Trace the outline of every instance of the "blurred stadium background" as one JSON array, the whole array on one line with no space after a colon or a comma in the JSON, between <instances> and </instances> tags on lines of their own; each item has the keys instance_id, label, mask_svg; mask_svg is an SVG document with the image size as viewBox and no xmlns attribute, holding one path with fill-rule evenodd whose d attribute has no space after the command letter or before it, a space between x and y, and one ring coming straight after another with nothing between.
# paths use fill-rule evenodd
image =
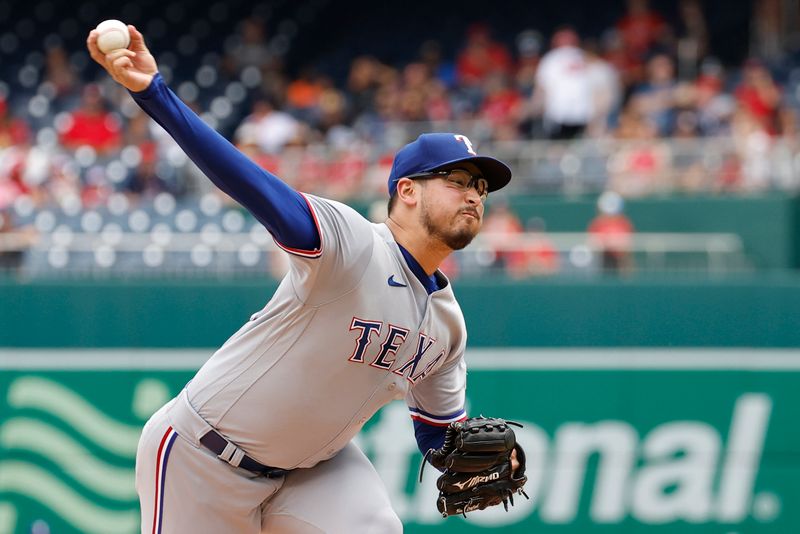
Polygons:
<instances>
[{"instance_id":1,"label":"blurred stadium background","mask_svg":"<svg viewBox=\"0 0 800 534\"><path fill-rule=\"evenodd\" d=\"M345 201L378 221L385 214L385 185L394 151L423 131L456 131L513 166L511 186L489 197L484 233L443 267L455 283L470 331L470 401L473 411L524 421L521 437L530 457L530 500L506 513L493 511L442 522L435 512L433 477L420 487L414 480L420 461L404 406L388 406L359 438L384 479L409 532L527 532L792 533L800 529L800 430L796 422L800 396L800 141L800 4L793 0L740 0L501 2L413 2L388 6L366 1L184 2L144 0L117 3L0 2L0 533L127 533L139 531L132 465L140 426L155 409L177 392L212 351L270 296L285 268L285 259L259 224L208 182L170 139L89 58L83 46L87 32L105 18L118 18L141 28L169 85L207 121L259 163L301 190Z\"/></svg>"}]
</instances>

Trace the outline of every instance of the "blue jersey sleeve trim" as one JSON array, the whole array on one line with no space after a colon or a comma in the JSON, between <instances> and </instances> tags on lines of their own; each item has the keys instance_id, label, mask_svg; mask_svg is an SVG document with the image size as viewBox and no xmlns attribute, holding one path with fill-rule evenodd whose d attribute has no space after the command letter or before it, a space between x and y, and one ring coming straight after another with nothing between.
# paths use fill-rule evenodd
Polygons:
<instances>
[{"instance_id":1,"label":"blue jersey sleeve trim","mask_svg":"<svg viewBox=\"0 0 800 534\"><path fill-rule=\"evenodd\" d=\"M204 122L167 87L160 74L156 74L148 87L142 92L131 92L132 96L142 109L171 135L187 155L215 185L251 212L268 230L283 248L305 256L317 257L321 248L321 238L318 225L307 201L303 196L277 177L260 167Z\"/></svg>"},{"instance_id":2,"label":"blue jersey sleeve trim","mask_svg":"<svg viewBox=\"0 0 800 534\"><path fill-rule=\"evenodd\" d=\"M447 415L436 415L425 412L417 408L409 407L411 417L415 422L415 423L419 421L428 425L443 427L449 426L451 422L461 421L466 419L466 413L464 409L458 411Z\"/></svg>"}]
</instances>

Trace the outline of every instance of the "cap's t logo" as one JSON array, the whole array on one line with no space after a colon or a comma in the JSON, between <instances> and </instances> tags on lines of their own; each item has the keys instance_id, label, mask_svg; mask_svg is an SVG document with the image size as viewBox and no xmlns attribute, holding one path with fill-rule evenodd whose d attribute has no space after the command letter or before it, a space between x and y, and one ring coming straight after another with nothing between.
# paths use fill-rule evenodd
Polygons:
<instances>
[{"instance_id":1,"label":"cap's t logo","mask_svg":"<svg viewBox=\"0 0 800 534\"><path fill-rule=\"evenodd\" d=\"M477 156L476 152L474 150L471 141L464 135L458 134L454 135L454 136L456 140L465 143L468 153Z\"/></svg>"}]
</instances>

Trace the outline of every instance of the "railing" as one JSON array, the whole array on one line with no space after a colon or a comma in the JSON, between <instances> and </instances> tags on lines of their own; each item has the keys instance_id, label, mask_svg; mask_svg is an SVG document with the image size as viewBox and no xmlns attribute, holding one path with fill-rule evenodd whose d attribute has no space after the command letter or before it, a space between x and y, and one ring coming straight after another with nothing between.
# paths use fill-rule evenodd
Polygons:
<instances>
[{"instance_id":1,"label":"railing","mask_svg":"<svg viewBox=\"0 0 800 534\"><path fill-rule=\"evenodd\" d=\"M216 232L87 233L62 231L50 234L14 233L0 234L0 258L6 258L1 263L21 277L36 278L61 277L103 277L202 276L233 277L256 275L281 277L287 268L286 254L276 246L266 231L254 226L252 231L236 233ZM680 234L674 233L640 233L613 245L587 233L480 234L468 248L456 252L442 268L451 276L468 278L488 275L507 275L517 278L560 275L593 275L613 272L684 272L720 274L750 270L740 237L725 233ZM616 262L606 263L610 248Z\"/></svg>"},{"instance_id":2,"label":"railing","mask_svg":"<svg viewBox=\"0 0 800 534\"><path fill-rule=\"evenodd\" d=\"M738 235L729 233L640 233L619 239L611 243L599 236L578 232L547 233L527 233L511 235L486 233L479 236L471 246L476 254L491 252L495 253L540 253L548 246L567 262L569 270L577 271L598 272L604 270L602 258L604 253L611 253L626 259L627 268L648 272L677 271L687 270L715 274L740 271L749 269L742 241ZM626 266L620 264L619 269L625 270Z\"/></svg>"},{"instance_id":3,"label":"railing","mask_svg":"<svg viewBox=\"0 0 800 534\"><path fill-rule=\"evenodd\" d=\"M482 152L499 158L511 166L515 177L504 193L518 192L572 194L596 193L611 189L630 197L673 193L720 192L749 193L772 189L794 191L800 190L800 142L793 138L771 137L762 130L718 137L664 138L643 139L589 138L567 141L529 140L497 141L492 139L495 129L487 120L463 120L434 122L394 122L386 125L379 144L356 145L348 149L359 153L373 165L379 157L424 133L433 131L458 132L467 135ZM335 161L337 153L323 146L314 146L313 150Z\"/></svg>"},{"instance_id":4,"label":"railing","mask_svg":"<svg viewBox=\"0 0 800 534\"><path fill-rule=\"evenodd\" d=\"M480 151L507 162L514 172L514 180L501 194L547 193L573 195L601 192L610 189L629 197L679 193L750 193L773 189L787 191L800 191L800 143L788 138L772 138L761 132L737 137L638 140L588 139L569 142L532 141L477 142ZM298 189L335 199L378 198L386 195L386 182L394 151L418 132L463 127L461 131L482 133L479 120L464 124L401 123L388 126L393 133L383 135L392 139L391 143L361 140L340 148L323 145L288 148L275 156L250 152L251 156ZM100 157L86 146L73 153L64 151L52 138L49 144L37 145L35 151L24 157L19 150L0 150L0 175L28 157L26 180L33 184L46 184L53 174L79 174L82 182L121 191L128 173L140 165L141 157L137 147L127 147L118 153ZM175 145L165 141L159 149L161 174L195 192L210 189L208 182Z\"/></svg>"}]
</instances>

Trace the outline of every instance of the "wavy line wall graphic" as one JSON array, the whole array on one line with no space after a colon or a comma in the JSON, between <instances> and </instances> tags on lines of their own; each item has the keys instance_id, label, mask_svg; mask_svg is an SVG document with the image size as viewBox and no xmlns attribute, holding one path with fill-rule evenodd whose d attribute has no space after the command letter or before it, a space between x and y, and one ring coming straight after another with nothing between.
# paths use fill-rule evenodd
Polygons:
<instances>
[{"instance_id":1,"label":"wavy line wall graphic","mask_svg":"<svg viewBox=\"0 0 800 534\"><path fill-rule=\"evenodd\" d=\"M53 381L38 377L22 377L11 383L8 394L8 403L13 408L32 408L47 412L57 416L73 427L78 432L84 435L102 447L117 455L125 457L135 457L136 449L141 428L122 423L105 414L76 393Z\"/></svg>"},{"instance_id":2,"label":"wavy line wall graphic","mask_svg":"<svg viewBox=\"0 0 800 534\"><path fill-rule=\"evenodd\" d=\"M16 521L16 509L11 504L0 502L0 533L10 533L13 531Z\"/></svg>"},{"instance_id":3,"label":"wavy line wall graphic","mask_svg":"<svg viewBox=\"0 0 800 534\"><path fill-rule=\"evenodd\" d=\"M123 468L110 465L99 460L87 449L62 431L44 423L31 419L19 417L7 421L0 426L0 446L9 449L18 449L32 452L52 462L83 486L95 493L112 499L125 501L136 499L133 470L128 467Z\"/></svg>"},{"instance_id":4,"label":"wavy line wall graphic","mask_svg":"<svg viewBox=\"0 0 800 534\"><path fill-rule=\"evenodd\" d=\"M112 511L97 505L84 498L61 481L39 467L32 464L14 461L2 461L0 465L0 492L13 492L25 495L37 501L65 520L81 532L88 534L128 534L137 530L139 519L138 510Z\"/></svg>"},{"instance_id":5,"label":"wavy line wall graphic","mask_svg":"<svg viewBox=\"0 0 800 534\"><path fill-rule=\"evenodd\" d=\"M58 518L82 534L131 534L139 530L139 514L133 465L141 427L121 422L89 401L78 392L54 380L38 376L24 375L8 384L7 403L11 410L0 417L0 534L28 532L32 525L19 523L32 520L24 512L26 506L15 502L15 495L29 499L49 510L47 517ZM161 380L145 379L137 382L130 408L132 414L144 420L170 397L169 387ZM65 429L38 418L36 412L52 416L64 422L69 428ZM102 459L86 445L85 439L90 444L111 454L110 462ZM125 401L116 400L111 406L125 415ZM20 409L34 410L21 415L13 413ZM50 470L44 467L44 461L59 468Z\"/></svg>"}]
</instances>

